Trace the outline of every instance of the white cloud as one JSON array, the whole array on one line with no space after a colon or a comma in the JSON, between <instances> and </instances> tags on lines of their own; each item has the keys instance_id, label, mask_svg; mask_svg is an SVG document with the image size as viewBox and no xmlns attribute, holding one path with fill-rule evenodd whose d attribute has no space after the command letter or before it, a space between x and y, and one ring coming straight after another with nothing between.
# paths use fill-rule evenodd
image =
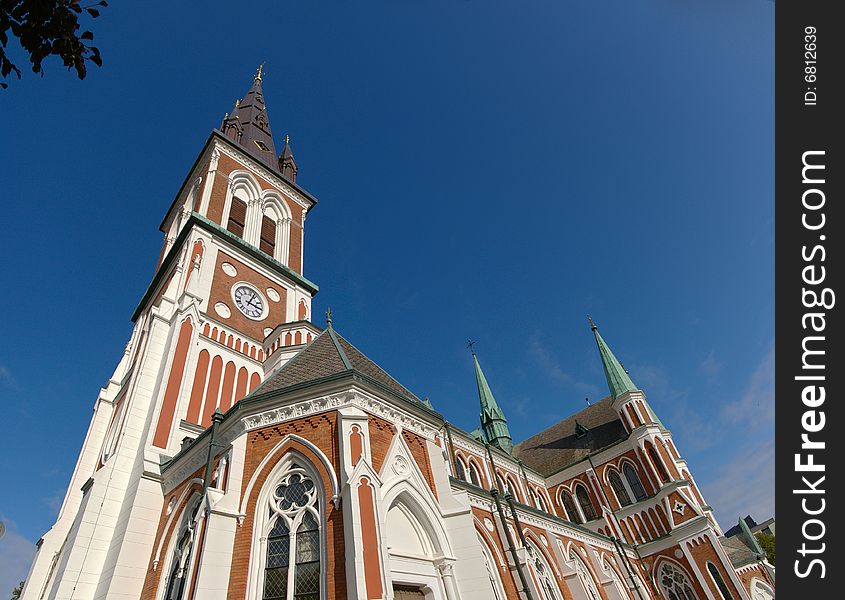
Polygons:
<instances>
[{"instance_id":1,"label":"white cloud","mask_svg":"<svg viewBox=\"0 0 845 600\"><path fill-rule=\"evenodd\" d=\"M531 355L546 375L553 380L573 388L582 393L595 396L601 393L600 388L596 385L581 381L563 369L556 358L552 353L543 343L536 334L531 337L529 348Z\"/></svg>"},{"instance_id":2,"label":"white cloud","mask_svg":"<svg viewBox=\"0 0 845 600\"><path fill-rule=\"evenodd\" d=\"M774 499L775 454L774 439L771 438L752 446L746 447L738 447L734 458L720 468L718 474L706 481L699 481L704 497L714 509L717 518L724 530L736 524L740 516L751 515L758 523L774 515L775 504Z\"/></svg>"},{"instance_id":3,"label":"white cloud","mask_svg":"<svg viewBox=\"0 0 845 600\"><path fill-rule=\"evenodd\" d=\"M771 426L774 420L774 346L772 346L760 362L752 374L741 398L737 401L726 404L722 410L722 418L731 425L741 425L750 427Z\"/></svg>"},{"instance_id":4,"label":"white cloud","mask_svg":"<svg viewBox=\"0 0 845 600\"><path fill-rule=\"evenodd\" d=\"M0 540L0 597L10 597L13 589L26 578L32 560L35 552L35 545L15 531L7 521L7 530L5 534Z\"/></svg>"},{"instance_id":5,"label":"white cloud","mask_svg":"<svg viewBox=\"0 0 845 600\"><path fill-rule=\"evenodd\" d=\"M699 366L699 371L707 377L709 383L713 383L716 381L722 370L723 365L716 358L714 350L712 350Z\"/></svg>"}]
</instances>

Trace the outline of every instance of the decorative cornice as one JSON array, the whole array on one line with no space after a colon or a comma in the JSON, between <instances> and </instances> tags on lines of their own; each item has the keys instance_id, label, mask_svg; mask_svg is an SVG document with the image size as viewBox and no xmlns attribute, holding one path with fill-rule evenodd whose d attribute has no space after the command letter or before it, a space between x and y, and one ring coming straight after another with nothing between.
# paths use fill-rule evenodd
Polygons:
<instances>
[{"instance_id":1,"label":"decorative cornice","mask_svg":"<svg viewBox=\"0 0 845 600\"><path fill-rule=\"evenodd\" d=\"M394 423L429 440L433 441L438 432L438 428L419 419L364 391L355 389L302 401L248 415L241 419L244 429L248 431L308 416L329 410L335 410L350 406L358 408Z\"/></svg>"},{"instance_id":2,"label":"decorative cornice","mask_svg":"<svg viewBox=\"0 0 845 600\"><path fill-rule=\"evenodd\" d=\"M223 449L222 454L231 446L236 438L247 432L292 420L346 407L356 407L376 416L389 420L403 429L410 431L432 441L439 431L437 427L409 414L382 400L361 390L353 389L286 404L275 408L255 411L234 419L226 418L219 428L214 444ZM163 489L168 492L195 473L205 465L207 458L207 441L209 429L202 434L168 463L162 466ZM237 409L245 406L240 403L231 409L240 412L249 412L249 405L242 411ZM232 413L227 413L227 417L231 417Z\"/></svg>"},{"instance_id":3,"label":"decorative cornice","mask_svg":"<svg viewBox=\"0 0 845 600\"><path fill-rule=\"evenodd\" d=\"M215 149L217 149L223 154L239 162L253 171L264 179L269 183L283 192L294 201L302 208L307 211L312 205L316 203L316 199L304 196L299 190L294 189L288 181L284 180L274 173L262 163L256 160L246 153L232 146L227 143L223 144L219 143L219 139L215 137ZM222 135L215 129L214 134L228 141L229 140Z\"/></svg>"}]
</instances>

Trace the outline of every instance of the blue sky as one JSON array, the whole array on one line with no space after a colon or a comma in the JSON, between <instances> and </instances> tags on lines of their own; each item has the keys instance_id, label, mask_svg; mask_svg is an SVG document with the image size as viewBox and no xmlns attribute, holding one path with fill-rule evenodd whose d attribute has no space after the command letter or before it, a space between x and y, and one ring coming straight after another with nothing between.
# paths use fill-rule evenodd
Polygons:
<instances>
[{"instance_id":1,"label":"blue sky","mask_svg":"<svg viewBox=\"0 0 845 600\"><path fill-rule=\"evenodd\" d=\"M300 169L299 182L321 200L307 222L305 273L322 287L313 309L319 316L330 303L338 330L459 427L475 428L478 409L466 339L470 338L518 441L607 393L586 315L592 314L604 336L666 423L723 525L730 526L741 512L763 519L773 512L773 3L762 0L619 2L486 2L254 3L246 10L208 3L200 10L175 3L113 3L92 26L106 63L81 83L52 62L44 79L28 73L0 95L6 117L0 147L4 188L4 293L0 297L0 401L6 413L0 467L0 514L10 531L0 542L0 558L25 554L53 522L82 441L98 390L110 375L131 330L129 317L151 277L162 239L157 226L210 131L248 87L258 62L266 61L265 94L277 143L289 132ZM10 566L0 576L0 594L23 568Z\"/></svg>"}]
</instances>

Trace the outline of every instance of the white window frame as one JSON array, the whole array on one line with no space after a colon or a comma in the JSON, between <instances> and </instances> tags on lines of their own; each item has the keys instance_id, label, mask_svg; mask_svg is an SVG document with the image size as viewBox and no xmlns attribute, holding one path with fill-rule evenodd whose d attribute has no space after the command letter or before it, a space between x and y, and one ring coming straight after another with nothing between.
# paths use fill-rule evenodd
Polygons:
<instances>
[{"instance_id":1,"label":"white window frame","mask_svg":"<svg viewBox=\"0 0 845 600\"><path fill-rule=\"evenodd\" d=\"M271 497L282 480L293 472L303 472L313 481L317 493L316 498L317 505L316 518L318 524L321 567L320 592L319 596L321 600L327 600L327 574L326 563L327 557L326 534L326 499L322 479L310 461L297 452L289 451L279 462L267 477L256 502L254 527L252 539L250 567L247 582L247 591L246 598L250 600L262 600L267 556L267 544L268 536L275 523L275 515L270 515ZM288 598L293 598L295 568L296 531L304 515L305 509L300 509L290 526L290 546L292 550L290 554Z\"/></svg>"}]
</instances>

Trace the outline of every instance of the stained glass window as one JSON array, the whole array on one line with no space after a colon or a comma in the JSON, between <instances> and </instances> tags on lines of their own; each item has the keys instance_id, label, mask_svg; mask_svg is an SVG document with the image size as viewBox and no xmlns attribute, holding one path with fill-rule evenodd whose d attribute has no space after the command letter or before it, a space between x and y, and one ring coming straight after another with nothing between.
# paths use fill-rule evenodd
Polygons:
<instances>
[{"instance_id":1,"label":"stained glass window","mask_svg":"<svg viewBox=\"0 0 845 600\"><path fill-rule=\"evenodd\" d=\"M661 568L659 580L662 588L668 600L698 600L686 575L679 569L669 562L665 562Z\"/></svg>"},{"instance_id":2,"label":"stained glass window","mask_svg":"<svg viewBox=\"0 0 845 600\"><path fill-rule=\"evenodd\" d=\"M315 483L305 471L294 463L277 484L270 502L269 510L271 527L266 539L266 555L264 569L263 600L319 600L321 581L321 544L318 495Z\"/></svg>"}]
</instances>

